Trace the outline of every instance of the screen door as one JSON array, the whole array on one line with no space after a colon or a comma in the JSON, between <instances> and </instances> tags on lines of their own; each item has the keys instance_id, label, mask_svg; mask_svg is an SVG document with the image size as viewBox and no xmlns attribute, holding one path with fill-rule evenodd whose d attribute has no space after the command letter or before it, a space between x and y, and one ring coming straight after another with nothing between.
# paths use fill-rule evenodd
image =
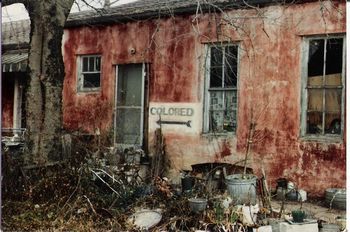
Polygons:
<instances>
[{"instance_id":1,"label":"screen door","mask_svg":"<svg viewBox=\"0 0 350 232\"><path fill-rule=\"evenodd\" d=\"M115 140L117 144L123 145L142 145L144 101L144 64L127 64L125 65L118 65L117 68L116 105L115 120L116 136Z\"/></svg>"}]
</instances>

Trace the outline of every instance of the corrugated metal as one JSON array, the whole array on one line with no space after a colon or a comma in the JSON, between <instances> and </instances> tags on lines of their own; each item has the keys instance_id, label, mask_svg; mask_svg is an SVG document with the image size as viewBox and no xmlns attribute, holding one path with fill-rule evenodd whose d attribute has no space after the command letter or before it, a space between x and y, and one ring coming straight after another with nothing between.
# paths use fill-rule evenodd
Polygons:
<instances>
[{"instance_id":1,"label":"corrugated metal","mask_svg":"<svg viewBox=\"0 0 350 232\"><path fill-rule=\"evenodd\" d=\"M27 51L23 51L19 52L18 51L14 53L6 53L2 54L2 72L22 72L26 71L27 64L28 58L28 53Z\"/></svg>"}]
</instances>

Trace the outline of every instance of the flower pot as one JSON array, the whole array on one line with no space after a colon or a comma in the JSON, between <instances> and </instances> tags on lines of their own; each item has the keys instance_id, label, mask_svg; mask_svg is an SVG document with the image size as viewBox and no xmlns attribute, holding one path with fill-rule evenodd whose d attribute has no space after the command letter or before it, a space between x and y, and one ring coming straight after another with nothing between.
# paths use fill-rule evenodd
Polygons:
<instances>
[{"instance_id":1,"label":"flower pot","mask_svg":"<svg viewBox=\"0 0 350 232\"><path fill-rule=\"evenodd\" d=\"M188 198L190 208L192 212L193 212L197 213L205 210L207 205L207 200L203 198L190 198L189 200Z\"/></svg>"},{"instance_id":2,"label":"flower pot","mask_svg":"<svg viewBox=\"0 0 350 232\"><path fill-rule=\"evenodd\" d=\"M304 211L298 210L294 210L296 211L292 211L293 222L294 222L298 223L303 222L306 217L306 213Z\"/></svg>"}]
</instances>

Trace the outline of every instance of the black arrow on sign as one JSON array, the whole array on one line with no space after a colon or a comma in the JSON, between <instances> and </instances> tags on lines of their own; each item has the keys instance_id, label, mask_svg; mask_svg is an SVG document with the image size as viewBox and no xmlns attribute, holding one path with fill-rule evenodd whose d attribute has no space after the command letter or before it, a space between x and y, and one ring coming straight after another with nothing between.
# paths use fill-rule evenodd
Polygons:
<instances>
[{"instance_id":1,"label":"black arrow on sign","mask_svg":"<svg viewBox=\"0 0 350 232\"><path fill-rule=\"evenodd\" d=\"M182 125L186 125L187 127L191 127L191 120L187 121L188 122L174 121L167 121L159 120L156 122L158 125L165 124L173 124Z\"/></svg>"}]
</instances>

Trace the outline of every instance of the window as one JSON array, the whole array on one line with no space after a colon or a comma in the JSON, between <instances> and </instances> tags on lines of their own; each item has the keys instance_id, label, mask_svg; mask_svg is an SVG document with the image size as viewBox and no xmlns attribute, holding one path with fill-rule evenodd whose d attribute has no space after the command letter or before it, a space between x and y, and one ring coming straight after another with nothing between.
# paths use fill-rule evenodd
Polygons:
<instances>
[{"instance_id":1,"label":"window","mask_svg":"<svg viewBox=\"0 0 350 232\"><path fill-rule=\"evenodd\" d=\"M85 56L80 56L78 60L79 63L78 68L79 66L78 85L78 91L96 91L100 89L101 73L101 56L97 55L83 55Z\"/></svg>"},{"instance_id":2,"label":"window","mask_svg":"<svg viewBox=\"0 0 350 232\"><path fill-rule=\"evenodd\" d=\"M342 133L343 128L344 76L344 61L345 41L343 37L329 37L325 38L306 38L306 47L304 61L304 74L302 98L303 107L302 128L302 135L310 137L335 136L339 137Z\"/></svg>"},{"instance_id":3,"label":"window","mask_svg":"<svg viewBox=\"0 0 350 232\"><path fill-rule=\"evenodd\" d=\"M218 45L210 46L208 50L208 59L206 64L207 68L206 95L205 113L204 120L204 131L211 133L218 133L235 132L237 125L236 121L237 117L237 71L238 45L226 45Z\"/></svg>"}]
</instances>

